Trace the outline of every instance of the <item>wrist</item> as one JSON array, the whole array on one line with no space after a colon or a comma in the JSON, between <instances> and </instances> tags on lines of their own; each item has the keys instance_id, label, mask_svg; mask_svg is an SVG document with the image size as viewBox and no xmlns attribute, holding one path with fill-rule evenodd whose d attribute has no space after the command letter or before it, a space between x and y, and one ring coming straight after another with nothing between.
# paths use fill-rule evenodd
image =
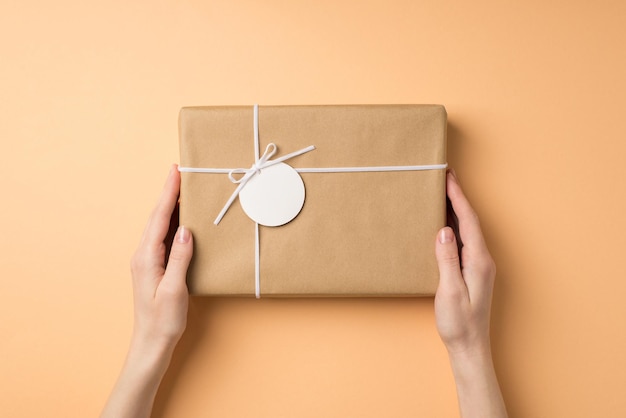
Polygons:
<instances>
[{"instance_id":1,"label":"wrist","mask_svg":"<svg viewBox=\"0 0 626 418\"><path fill-rule=\"evenodd\" d=\"M497 379L489 345L487 344L465 350L449 351L449 357L455 381L461 414L463 418L485 417L502 418L507 416L506 410Z\"/></svg>"},{"instance_id":2,"label":"wrist","mask_svg":"<svg viewBox=\"0 0 626 418\"><path fill-rule=\"evenodd\" d=\"M167 344L159 344L148 338L144 338L137 334L133 334L124 365L114 389L100 417L146 417L150 415L155 396L162 379L169 365L174 348Z\"/></svg>"},{"instance_id":3,"label":"wrist","mask_svg":"<svg viewBox=\"0 0 626 418\"><path fill-rule=\"evenodd\" d=\"M174 350L175 344L167 341L162 341L151 339L141 335L133 334L128 353L127 362L132 364L134 367L145 370L150 373L164 373L170 362Z\"/></svg>"},{"instance_id":4,"label":"wrist","mask_svg":"<svg viewBox=\"0 0 626 418\"><path fill-rule=\"evenodd\" d=\"M155 329L155 326L143 324L139 321L135 320L135 324L131 339L131 345L154 354L162 354L168 352L173 352L174 349L181 337L181 333L174 334L169 332L164 332L160 329Z\"/></svg>"},{"instance_id":5,"label":"wrist","mask_svg":"<svg viewBox=\"0 0 626 418\"><path fill-rule=\"evenodd\" d=\"M472 376L478 373L493 370L493 363L491 350L489 342L484 344L478 344L468 347L462 347L448 348L448 354L454 374L458 377L462 377L466 374Z\"/></svg>"},{"instance_id":6,"label":"wrist","mask_svg":"<svg viewBox=\"0 0 626 418\"><path fill-rule=\"evenodd\" d=\"M465 343L447 344L445 345L449 355L451 358L474 359L482 358L486 357L491 358L491 345L488 337L487 338L469 343Z\"/></svg>"}]
</instances>

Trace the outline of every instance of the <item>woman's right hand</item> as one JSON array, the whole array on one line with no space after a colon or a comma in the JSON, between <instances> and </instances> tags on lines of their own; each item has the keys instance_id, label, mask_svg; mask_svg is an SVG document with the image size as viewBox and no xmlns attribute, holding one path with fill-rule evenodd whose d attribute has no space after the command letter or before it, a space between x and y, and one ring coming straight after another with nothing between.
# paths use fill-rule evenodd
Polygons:
<instances>
[{"instance_id":1,"label":"woman's right hand","mask_svg":"<svg viewBox=\"0 0 626 418\"><path fill-rule=\"evenodd\" d=\"M460 411L462 418L506 418L507 413L495 372L491 354L490 339L490 316L493 288L496 273L495 264L486 246L477 216L464 194L453 171L447 172L447 193L458 221L458 228L461 244L457 246L457 239L452 228L446 227L439 231L436 242L436 252L440 273L440 280L435 299L435 312L438 332L448 351L457 390Z\"/></svg>"}]
</instances>

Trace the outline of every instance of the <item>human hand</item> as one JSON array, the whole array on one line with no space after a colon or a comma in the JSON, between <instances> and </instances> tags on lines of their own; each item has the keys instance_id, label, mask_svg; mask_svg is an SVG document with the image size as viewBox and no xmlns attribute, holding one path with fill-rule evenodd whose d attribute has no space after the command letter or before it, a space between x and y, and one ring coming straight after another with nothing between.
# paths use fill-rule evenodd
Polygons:
<instances>
[{"instance_id":1,"label":"human hand","mask_svg":"<svg viewBox=\"0 0 626 418\"><path fill-rule=\"evenodd\" d=\"M131 343L124 366L101 414L101 418L146 418L150 416L158 387L167 369L175 346L185 329L189 297L186 282L186 273L192 256L193 244L191 233L182 226L178 227L176 210L180 187L180 175L176 166L172 166L160 198L150 217L137 250L131 260L131 271L133 279L134 309L134 328Z\"/></svg>"},{"instance_id":2,"label":"human hand","mask_svg":"<svg viewBox=\"0 0 626 418\"><path fill-rule=\"evenodd\" d=\"M452 228L446 227L439 231L436 246L436 252L440 273L440 281L435 300L435 312L438 331L448 351L456 385L461 418L504 418L508 416L496 376L491 354L489 328L492 293L496 270L483 238L477 216L465 196L453 171L447 174L447 194L457 218L461 245L457 245L455 234Z\"/></svg>"},{"instance_id":3,"label":"human hand","mask_svg":"<svg viewBox=\"0 0 626 418\"><path fill-rule=\"evenodd\" d=\"M185 330L188 306L188 292L186 284L186 274L193 251L193 241L190 231L183 226L177 227L178 222L176 210L180 187L180 174L175 166L172 166L160 198L149 219L138 248L131 261L131 270L133 279L134 311L135 324L133 334L133 341L137 340L159 349L173 349ZM176 232L173 238L167 231Z\"/></svg>"},{"instance_id":4,"label":"human hand","mask_svg":"<svg viewBox=\"0 0 626 418\"><path fill-rule=\"evenodd\" d=\"M458 247L454 231L449 226L440 230L437 237L436 252L440 273L440 280L435 299L435 312L438 331L449 353L472 352L479 354L490 353L489 323L493 287L496 269L485 243L477 216L464 194L453 171L448 171L447 176L447 194L458 219L458 226L462 246Z\"/></svg>"}]
</instances>

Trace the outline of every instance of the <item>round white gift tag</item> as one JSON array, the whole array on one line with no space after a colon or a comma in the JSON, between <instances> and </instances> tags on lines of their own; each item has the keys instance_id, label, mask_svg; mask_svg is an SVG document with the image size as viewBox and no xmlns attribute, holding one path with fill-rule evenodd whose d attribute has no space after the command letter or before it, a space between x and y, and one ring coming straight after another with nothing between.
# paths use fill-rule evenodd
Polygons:
<instances>
[{"instance_id":1,"label":"round white gift tag","mask_svg":"<svg viewBox=\"0 0 626 418\"><path fill-rule=\"evenodd\" d=\"M262 169L260 173L253 176L239 194L240 203L247 216L257 223L266 226L279 226L287 223L298 215L304 204L305 194L304 184L299 174L290 165L279 163Z\"/></svg>"}]
</instances>

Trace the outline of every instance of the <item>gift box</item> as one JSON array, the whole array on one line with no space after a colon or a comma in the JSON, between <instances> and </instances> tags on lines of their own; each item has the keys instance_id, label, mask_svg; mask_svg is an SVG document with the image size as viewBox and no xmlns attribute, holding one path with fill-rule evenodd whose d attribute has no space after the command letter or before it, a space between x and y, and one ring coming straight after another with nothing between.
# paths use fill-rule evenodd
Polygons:
<instances>
[{"instance_id":1,"label":"gift box","mask_svg":"<svg viewBox=\"0 0 626 418\"><path fill-rule=\"evenodd\" d=\"M438 269L434 252L436 233L445 225L446 111L441 105L330 105L326 106L245 106L189 107L181 109L179 118L181 187L180 204L180 222L194 234L194 252L187 278L190 293L195 295L283 297L300 296L431 296L438 285ZM280 226L267 226L252 213L257 210L270 217L278 213ZM294 186L300 179L303 187Z\"/></svg>"}]
</instances>

